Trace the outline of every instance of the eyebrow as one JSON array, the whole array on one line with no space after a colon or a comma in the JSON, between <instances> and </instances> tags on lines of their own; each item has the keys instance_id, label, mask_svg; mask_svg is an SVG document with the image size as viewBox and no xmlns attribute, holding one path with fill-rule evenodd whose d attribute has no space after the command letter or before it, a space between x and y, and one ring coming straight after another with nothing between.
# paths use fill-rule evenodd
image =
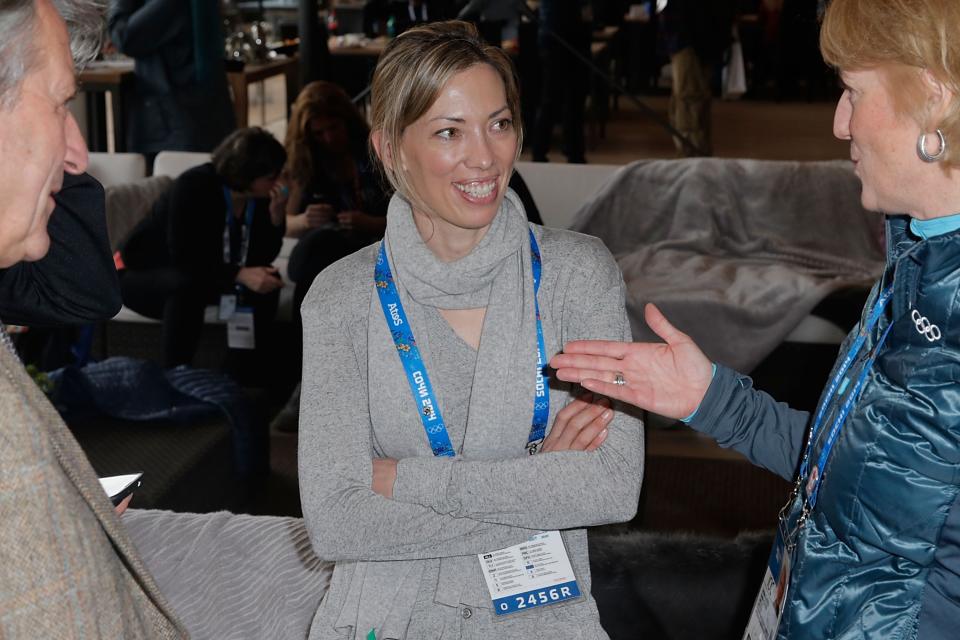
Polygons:
<instances>
[{"instance_id":1,"label":"eyebrow","mask_svg":"<svg viewBox=\"0 0 960 640\"><path fill-rule=\"evenodd\" d=\"M458 123L465 123L466 119L453 116L438 116L428 120L431 122L442 120ZM488 119L493 118L499 115L503 112L509 110L509 106L505 105L488 115Z\"/></svg>"}]
</instances>

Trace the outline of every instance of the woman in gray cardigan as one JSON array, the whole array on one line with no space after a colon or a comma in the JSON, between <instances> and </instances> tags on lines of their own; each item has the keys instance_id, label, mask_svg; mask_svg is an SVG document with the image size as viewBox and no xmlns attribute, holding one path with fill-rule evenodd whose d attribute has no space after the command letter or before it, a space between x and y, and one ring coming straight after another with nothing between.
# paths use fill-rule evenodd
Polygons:
<instances>
[{"instance_id":1,"label":"woman in gray cardigan","mask_svg":"<svg viewBox=\"0 0 960 640\"><path fill-rule=\"evenodd\" d=\"M385 239L334 264L319 275L302 305L305 350L298 467L304 516L317 555L337 563L330 587L313 621L310 639L373 638L605 638L591 592L585 526L628 520L636 511L642 473L642 424L600 400L574 399L569 386L543 376L545 361L570 339L628 339L623 280L611 255L597 239L528 224L518 197L506 188L521 144L518 92L510 61L500 50L486 45L469 23L449 22L414 28L391 42L373 75L372 144L396 193L389 206Z\"/></svg>"}]
</instances>

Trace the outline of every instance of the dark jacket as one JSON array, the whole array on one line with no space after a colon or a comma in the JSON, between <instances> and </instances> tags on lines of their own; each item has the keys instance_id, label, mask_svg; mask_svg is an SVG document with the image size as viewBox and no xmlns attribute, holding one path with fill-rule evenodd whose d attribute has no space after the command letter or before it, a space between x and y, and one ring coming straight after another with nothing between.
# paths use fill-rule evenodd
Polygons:
<instances>
[{"instance_id":1,"label":"dark jacket","mask_svg":"<svg viewBox=\"0 0 960 640\"><path fill-rule=\"evenodd\" d=\"M227 207L223 191L223 183L211 164L207 163L183 172L156 202L150 215L138 224L122 244L120 253L127 269L147 269L161 267L174 267L192 275L200 282L209 282L212 292L230 291L240 265L224 263L223 236ZM246 266L265 266L271 264L280 251L285 225L274 226L270 218L268 201L260 198L256 202ZM234 255L239 256L239 231L233 237Z\"/></svg>"},{"instance_id":2,"label":"dark jacket","mask_svg":"<svg viewBox=\"0 0 960 640\"><path fill-rule=\"evenodd\" d=\"M960 347L960 230L921 241L907 232L908 218L897 217L888 219L888 263L883 285L893 281L893 298L849 370L848 378L855 382L880 334L893 325L825 466L818 501L799 539L778 638L886 638L934 640L956 638L956 621L960 619ZM749 379L721 366L691 425L783 477L791 480L799 463L810 415L789 408L752 389ZM810 457L816 461L837 409L833 399ZM879 285L868 300L861 326L874 305ZM856 328L840 350L844 357L860 327ZM795 518L801 505L795 500L790 515Z\"/></svg>"},{"instance_id":3,"label":"dark jacket","mask_svg":"<svg viewBox=\"0 0 960 640\"><path fill-rule=\"evenodd\" d=\"M704 64L714 64L721 61L731 42L731 30L737 7L737 0L670 0L660 18L660 34L669 55L691 46Z\"/></svg>"},{"instance_id":4,"label":"dark jacket","mask_svg":"<svg viewBox=\"0 0 960 640\"><path fill-rule=\"evenodd\" d=\"M108 29L112 41L121 52L135 59L135 82L125 101L124 107L128 122L127 135L128 149L143 153L152 153L164 150L211 151L236 125L223 62L223 39L215 3L211 0L112 0L108 18Z\"/></svg>"},{"instance_id":5,"label":"dark jacket","mask_svg":"<svg viewBox=\"0 0 960 640\"><path fill-rule=\"evenodd\" d=\"M55 197L56 206L47 226L52 245L47 255L36 262L22 262L0 271L0 319L11 324L38 326L81 324L114 317L121 307L119 285L107 234L103 187L87 173L79 176L64 174L63 186Z\"/></svg>"},{"instance_id":6,"label":"dark jacket","mask_svg":"<svg viewBox=\"0 0 960 640\"><path fill-rule=\"evenodd\" d=\"M449 19L453 17L449 8L449 3L437 0L423 0L422 4L426 6L426 20L423 19L422 8L416 9L412 18L410 4L407 0L392 0L388 6L389 16L393 18L395 34L398 35L412 27L421 24Z\"/></svg>"}]
</instances>

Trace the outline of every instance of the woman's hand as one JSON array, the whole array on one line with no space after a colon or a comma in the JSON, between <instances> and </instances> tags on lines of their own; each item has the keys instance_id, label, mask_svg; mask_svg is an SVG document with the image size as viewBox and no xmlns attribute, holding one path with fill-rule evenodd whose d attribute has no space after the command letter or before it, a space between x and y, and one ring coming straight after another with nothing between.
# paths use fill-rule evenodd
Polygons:
<instances>
[{"instance_id":1,"label":"woman's hand","mask_svg":"<svg viewBox=\"0 0 960 640\"><path fill-rule=\"evenodd\" d=\"M679 419L689 415L698 408L712 380L712 364L690 337L673 327L652 303L645 306L645 318L648 325L665 343L627 343L603 341L577 341L566 344L564 352L553 357L549 364L557 370L557 377L562 380L580 383L586 389L622 401L667 417ZM619 385L613 383L618 372L626 383Z\"/></svg>"},{"instance_id":2,"label":"woman's hand","mask_svg":"<svg viewBox=\"0 0 960 640\"><path fill-rule=\"evenodd\" d=\"M335 222L335 212L332 206L327 204L312 204L307 206L304 212L293 215L287 214L287 225L286 236L293 237L299 238L309 231L316 228Z\"/></svg>"},{"instance_id":3,"label":"woman's hand","mask_svg":"<svg viewBox=\"0 0 960 640\"><path fill-rule=\"evenodd\" d=\"M271 266L258 266L256 267L244 267L239 270L235 278L236 282L243 285L255 293L264 294L269 293L282 287L284 283L275 267Z\"/></svg>"},{"instance_id":4,"label":"woman's hand","mask_svg":"<svg viewBox=\"0 0 960 640\"><path fill-rule=\"evenodd\" d=\"M608 434L607 429L614 415L606 398L594 398L592 394L583 394L558 412L549 434L543 442L542 452L571 450L576 451L593 451L604 442Z\"/></svg>"},{"instance_id":5,"label":"woman's hand","mask_svg":"<svg viewBox=\"0 0 960 640\"><path fill-rule=\"evenodd\" d=\"M373 491L387 498L392 498L394 485L396 480L397 472L397 460L390 458L375 458L373 461L373 470L372 487Z\"/></svg>"},{"instance_id":6,"label":"woman's hand","mask_svg":"<svg viewBox=\"0 0 960 640\"><path fill-rule=\"evenodd\" d=\"M337 220L341 229L348 231L355 230L368 234L375 234L382 233L385 229L385 218L370 215L358 210L353 210L349 211L343 211L337 214Z\"/></svg>"},{"instance_id":7,"label":"woman's hand","mask_svg":"<svg viewBox=\"0 0 960 640\"><path fill-rule=\"evenodd\" d=\"M320 203L322 204L310 204L301 215L308 229L311 229L336 222L336 213L332 205Z\"/></svg>"},{"instance_id":8,"label":"woman's hand","mask_svg":"<svg viewBox=\"0 0 960 640\"><path fill-rule=\"evenodd\" d=\"M281 178L274 185L270 193L269 211L272 222L274 226L280 226L284 221L286 214L286 209L290 194L290 190L285 181Z\"/></svg>"}]
</instances>

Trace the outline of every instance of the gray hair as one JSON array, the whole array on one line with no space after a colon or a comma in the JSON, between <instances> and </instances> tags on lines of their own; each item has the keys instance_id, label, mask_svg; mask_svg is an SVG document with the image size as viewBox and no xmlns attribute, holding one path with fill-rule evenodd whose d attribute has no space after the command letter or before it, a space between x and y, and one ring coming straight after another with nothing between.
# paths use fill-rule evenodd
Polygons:
<instances>
[{"instance_id":1,"label":"gray hair","mask_svg":"<svg viewBox=\"0 0 960 640\"><path fill-rule=\"evenodd\" d=\"M71 52L77 71L81 70L86 64L95 59L101 49L104 32L104 17L107 5L106 0L52 0L52 3L65 21L70 39Z\"/></svg>"},{"instance_id":2,"label":"gray hair","mask_svg":"<svg viewBox=\"0 0 960 640\"><path fill-rule=\"evenodd\" d=\"M10 108L16 101L19 87L25 75L35 68L39 61L39 53L34 42L37 23L36 0L0 0L0 108ZM101 47L104 25L105 0L51 0L54 7L65 20L70 38L71 51L75 65L79 69L95 58Z\"/></svg>"}]
</instances>

